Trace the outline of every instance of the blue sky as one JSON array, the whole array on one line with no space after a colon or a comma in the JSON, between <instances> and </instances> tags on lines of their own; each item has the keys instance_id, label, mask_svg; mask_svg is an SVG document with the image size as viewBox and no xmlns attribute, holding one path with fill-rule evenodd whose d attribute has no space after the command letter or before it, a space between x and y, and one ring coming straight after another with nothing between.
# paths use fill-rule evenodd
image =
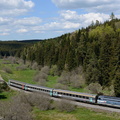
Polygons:
<instances>
[{"instance_id":1,"label":"blue sky","mask_svg":"<svg viewBox=\"0 0 120 120\"><path fill-rule=\"evenodd\" d=\"M67 33L72 32L81 28L90 25L93 21L100 20L98 21L103 22L110 19L110 15L113 11L115 15L118 18L120 18L120 1L118 0L99 0L101 1L95 0L0 0L0 40L19 40L38 39L42 39L53 38L61 35Z\"/></svg>"}]
</instances>

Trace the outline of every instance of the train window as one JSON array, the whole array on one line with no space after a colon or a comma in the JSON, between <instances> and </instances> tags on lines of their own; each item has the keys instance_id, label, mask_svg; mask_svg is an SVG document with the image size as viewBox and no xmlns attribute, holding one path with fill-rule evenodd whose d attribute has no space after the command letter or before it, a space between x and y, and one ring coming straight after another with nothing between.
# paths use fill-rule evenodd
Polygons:
<instances>
[{"instance_id":1,"label":"train window","mask_svg":"<svg viewBox=\"0 0 120 120\"><path fill-rule=\"evenodd\" d=\"M85 98L85 96L83 96L81 97Z\"/></svg>"},{"instance_id":2,"label":"train window","mask_svg":"<svg viewBox=\"0 0 120 120\"><path fill-rule=\"evenodd\" d=\"M86 99L89 99L89 97L86 97Z\"/></svg>"},{"instance_id":3,"label":"train window","mask_svg":"<svg viewBox=\"0 0 120 120\"><path fill-rule=\"evenodd\" d=\"M71 94L68 94L68 96L71 96Z\"/></svg>"}]
</instances>

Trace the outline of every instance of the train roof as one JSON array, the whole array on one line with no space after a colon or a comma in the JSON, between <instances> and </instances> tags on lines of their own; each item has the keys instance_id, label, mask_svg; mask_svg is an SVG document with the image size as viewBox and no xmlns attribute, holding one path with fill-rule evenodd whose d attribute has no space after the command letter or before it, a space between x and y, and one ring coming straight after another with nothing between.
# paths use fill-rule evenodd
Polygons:
<instances>
[{"instance_id":1,"label":"train roof","mask_svg":"<svg viewBox=\"0 0 120 120\"><path fill-rule=\"evenodd\" d=\"M21 83L26 84L25 82L18 81L10 79L9 81L17 83Z\"/></svg>"},{"instance_id":2,"label":"train roof","mask_svg":"<svg viewBox=\"0 0 120 120\"><path fill-rule=\"evenodd\" d=\"M46 89L52 90L54 88L50 88L38 85L28 84L25 85L27 86L36 87Z\"/></svg>"},{"instance_id":3,"label":"train roof","mask_svg":"<svg viewBox=\"0 0 120 120\"><path fill-rule=\"evenodd\" d=\"M46 89L52 90L52 88L44 87L39 85L29 84L24 82L13 80L8 80L12 82L25 84L27 86L36 87Z\"/></svg>"},{"instance_id":4,"label":"train roof","mask_svg":"<svg viewBox=\"0 0 120 120\"><path fill-rule=\"evenodd\" d=\"M85 96L88 97L94 97L94 98L98 95L94 94L91 94L78 92L65 90L58 89L54 89L54 91L58 92L62 92L70 94L79 95Z\"/></svg>"}]
</instances>

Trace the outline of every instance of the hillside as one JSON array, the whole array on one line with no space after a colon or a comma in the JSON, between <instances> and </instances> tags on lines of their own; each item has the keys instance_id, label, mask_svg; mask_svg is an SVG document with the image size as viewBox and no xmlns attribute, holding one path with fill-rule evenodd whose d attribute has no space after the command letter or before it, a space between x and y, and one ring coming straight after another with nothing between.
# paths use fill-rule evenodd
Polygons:
<instances>
[{"instance_id":1,"label":"hillside","mask_svg":"<svg viewBox=\"0 0 120 120\"><path fill-rule=\"evenodd\" d=\"M116 96L120 96L120 92L119 88L120 84L119 78L120 80L119 64L120 66L120 20L118 19L114 19L110 21L106 21L105 23L101 24L98 22L89 26L86 28L79 29L79 30L72 33L66 34L59 37L53 39L45 40L28 48L23 48L25 49L21 52L21 56L26 62L26 60L30 60L31 62L36 61L39 65L44 66L46 65L49 66L57 65L59 71L64 71L62 70L70 71L74 69L79 66L83 66L85 74L87 84L94 83L98 83L104 87L109 86L114 86L115 94Z\"/></svg>"}]
</instances>

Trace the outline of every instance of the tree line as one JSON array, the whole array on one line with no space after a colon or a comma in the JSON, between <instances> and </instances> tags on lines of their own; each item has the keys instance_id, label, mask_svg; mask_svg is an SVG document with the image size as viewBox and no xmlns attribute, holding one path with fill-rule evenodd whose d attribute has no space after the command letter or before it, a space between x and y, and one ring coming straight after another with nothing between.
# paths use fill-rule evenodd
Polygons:
<instances>
[{"instance_id":1,"label":"tree line","mask_svg":"<svg viewBox=\"0 0 120 120\"><path fill-rule=\"evenodd\" d=\"M42 40L24 40L22 41L0 41L0 57L2 58L4 56L15 56L15 55L19 56L21 50L25 47L32 45L37 42Z\"/></svg>"}]
</instances>

